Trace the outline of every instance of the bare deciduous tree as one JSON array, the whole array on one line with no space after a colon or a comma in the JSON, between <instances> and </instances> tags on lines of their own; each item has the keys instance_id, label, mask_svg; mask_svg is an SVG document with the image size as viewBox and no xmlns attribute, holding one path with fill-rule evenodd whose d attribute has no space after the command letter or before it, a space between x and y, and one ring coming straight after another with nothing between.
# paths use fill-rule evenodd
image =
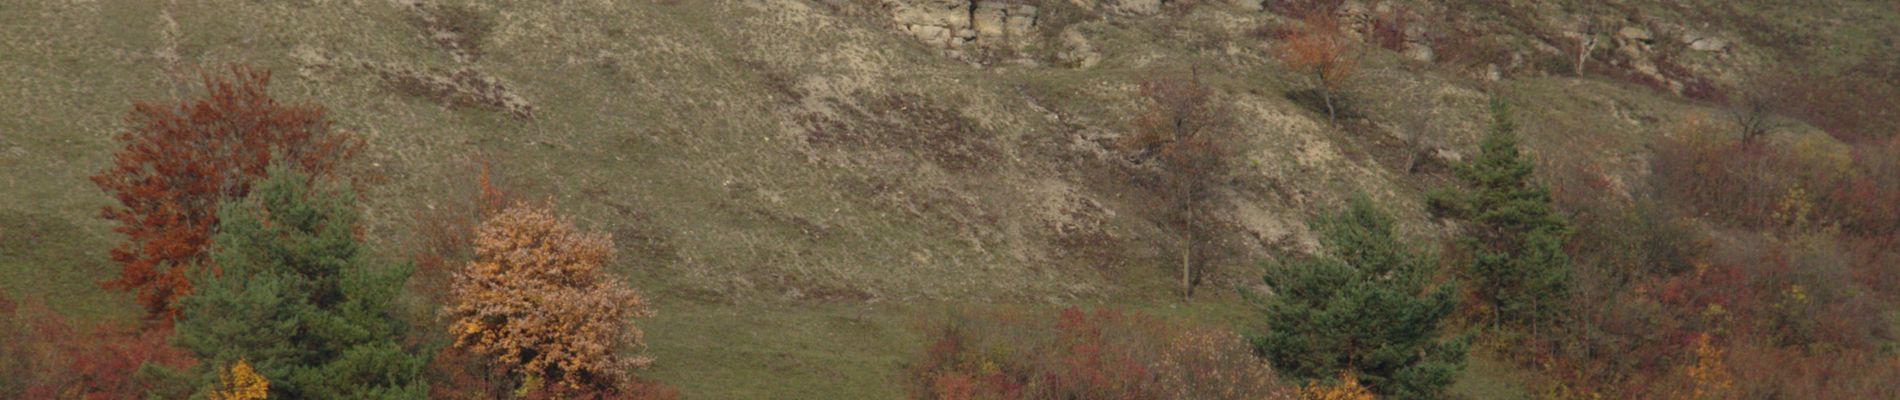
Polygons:
<instances>
[{"instance_id":1,"label":"bare deciduous tree","mask_svg":"<svg viewBox=\"0 0 1900 400\"><path fill-rule=\"evenodd\" d=\"M1752 76L1745 79L1739 88L1730 99L1726 112L1736 127L1744 145L1755 143L1755 141L1782 127L1773 117L1777 110L1779 93L1775 88L1759 77Z\"/></svg>"},{"instance_id":2,"label":"bare deciduous tree","mask_svg":"<svg viewBox=\"0 0 1900 400\"><path fill-rule=\"evenodd\" d=\"M1585 65L1594 49L1598 46L1599 42L1598 37L1599 25L1592 21L1585 21L1582 25L1582 30L1578 39L1578 47L1575 62L1575 76L1582 77L1585 71Z\"/></svg>"},{"instance_id":3,"label":"bare deciduous tree","mask_svg":"<svg viewBox=\"0 0 1900 400\"><path fill-rule=\"evenodd\" d=\"M1396 100L1415 105L1400 115L1396 135L1404 143L1407 156L1404 168L1406 173L1416 173L1422 161L1434 156L1435 152L1440 149L1441 144L1438 137L1431 134L1434 121L1440 109L1440 98L1434 90L1434 86L1426 82L1413 82L1397 92Z\"/></svg>"},{"instance_id":4,"label":"bare deciduous tree","mask_svg":"<svg viewBox=\"0 0 1900 400\"><path fill-rule=\"evenodd\" d=\"M1215 244L1209 237L1217 225L1206 211L1220 184L1226 180L1228 110L1213 99L1212 91L1195 74L1186 78L1164 78L1143 83L1141 93L1147 108L1134 122L1134 132L1122 139L1121 147L1141 162L1155 162L1153 173L1138 179L1140 184L1155 194L1153 204L1163 222L1179 233L1183 297L1191 298L1194 288L1208 272L1206 256Z\"/></svg>"}]
</instances>

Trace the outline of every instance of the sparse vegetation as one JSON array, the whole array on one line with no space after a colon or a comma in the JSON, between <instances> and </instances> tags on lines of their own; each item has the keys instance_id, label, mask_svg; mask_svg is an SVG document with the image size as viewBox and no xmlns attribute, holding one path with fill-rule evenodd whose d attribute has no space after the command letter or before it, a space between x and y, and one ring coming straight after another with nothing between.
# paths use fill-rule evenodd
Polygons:
<instances>
[{"instance_id":1,"label":"sparse vegetation","mask_svg":"<svg viewBox=\"0 0 1900 400\"><path fill-rule=\"evenodd\" d=\"M957 313L928 327L927 348L909 363L905 375L911 399L1037 399L1041 398L1212 399L1263 399L1286 398L1292 390L1279 384L1275 375L1265 362L1252 356L1239 336L1226 332L1170 328L1169 322L1105 309L1092 311L1069 308L1056 313Z\"/></svg>"},{"instance_id":2,"label":"sparse vegetation","mask_svg":"<svg viewBox=\"0 0 1900 400\"><path fill-rule=\"evenodd\" d=\"M1246 1L824 0L665 2L12 2L0 7L0 46L0 247L0 299L0 343L0 398L378 397L507 398L1294 398L1444 397L1451 398L1894 398L1900 389L1899 158L1893 60L1900 10L1877 1L1725 2L1498 0ZM517 340L515 357L456 343L471 318L485 338L507 332L490 314L441 315L443 307L482 299L455 291L455 274L483 261L476 229L522 199L590 232L585 277L573 281L638 283L638 305L614 291L557 307L486 307L476 311L583 311L600 324ZM256 224L217 214L259 205L269 165L293 171L298 204L348 204L353 223L252 210ZM1340 246L1305 219L1333 212L1361 192L1387 213L1375 246ZM1291 308L1297 274L1350 279L1380 301ZM1405 274L1355 274L1338 270L1340 247L1403 255ZM1486 138L1485 97L1514 99L1515 143ZM1249 334L1279 331L1314 343L1293 360L1258 353ZM583 348L582 364L528 366L551 336ZM1291 43L1344 49L1345 64L1294 63ZM223 310L245 304L322 304L261 316ZM1372 337L1407 343L1386 355L1360 351ZM1447 348L1468 338L1471 350L1456 369ZM393 282L406 259L417 265L406 285ZM918 324L946 307L966 311ZM1301 38L1328 24L1336 36ZM666 313L627 320L651 306Z\"/></svg>"}]
</instances>

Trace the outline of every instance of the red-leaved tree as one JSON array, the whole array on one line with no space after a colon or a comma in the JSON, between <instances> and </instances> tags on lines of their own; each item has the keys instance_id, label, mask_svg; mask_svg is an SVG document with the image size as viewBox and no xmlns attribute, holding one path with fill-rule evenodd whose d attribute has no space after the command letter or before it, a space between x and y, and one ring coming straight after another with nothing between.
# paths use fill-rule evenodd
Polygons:
<instances>
[{"instance_id":1,"label":"red-leaved tree","mask_svg":"<svg viewBox=\"0 0 1900 400\"><path fill-rule=\"evenodd\" d=\"M346 133L333 131L321 107L310 105L281 105L266 92L271 74L239 65L230 67L230 75L203 74L204 95L172 104L137 102L126 120L131 127L116 138L124 146L115 154L111 165L90 179L117 203L103 209L102 216L119 224L115 229L127 238L111 251L111 258L122 266L119 277L103 283L108 288L135 292L150 317L166 323L176 316L175 302L192 290L188 270L205 264L209 239L217 223L216 212L225 199L242 198L274 162L315 179L334 179L340 166L362 148L362 142Z\"/></svg>"}]
</instances>

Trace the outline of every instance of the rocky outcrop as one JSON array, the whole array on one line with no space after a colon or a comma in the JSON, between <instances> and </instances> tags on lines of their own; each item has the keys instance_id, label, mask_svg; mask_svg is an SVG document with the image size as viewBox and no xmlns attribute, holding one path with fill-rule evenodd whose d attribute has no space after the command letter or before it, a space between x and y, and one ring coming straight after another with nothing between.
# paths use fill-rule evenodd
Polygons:
<instances>
[{"instance_id":1,"label":"rocky outcrop","mask_svg":"<svg viewBox=\"0 0 1900 400\"><path fill-rule=\"evenodd\" d=\"M974 45L1010 44L1014 39L1032 37L1036 23L1037 6L1009 1L991 0L894 0L890 4L896 22L901 29L927 43L950 48L958 48Z\"/></svg>"},{"instance_id":2,"label":"rocky outcrop","mask_svg":"<svg viewBox=\"0 0 1900 400\"><path fill-rule=\"evenodd\" d=\"M1111 0L1106 5L1108 10L1124 14L1141 15L1151 15L1159 13L1165 0Z\"/></svg>"}]
</instances>

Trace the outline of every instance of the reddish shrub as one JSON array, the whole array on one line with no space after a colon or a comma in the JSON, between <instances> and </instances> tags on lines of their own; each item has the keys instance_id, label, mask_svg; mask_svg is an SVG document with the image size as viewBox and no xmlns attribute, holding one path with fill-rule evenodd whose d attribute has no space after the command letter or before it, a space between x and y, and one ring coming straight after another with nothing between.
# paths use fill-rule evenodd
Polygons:
<instances>
[{"instance_id":1,"label":"reddish shrub","mask_svg":"<svg viewBox=\"0 0 1900 400\"><path fill-rule=\"evenodd\" d=\"M1890 364L1897 362L1888 348L1898 337L1892 324L1896 280L1893 219L1888 191L1900 186L1885 146L1849 148L1821 135L1744 142L1692 124L1684 133L1662 140L1655 148L1651 192L1635 193L1635 205L1619 212L1615 204L1583 200L1568 204L1612 226L1585 226L1580 235L1576 295L1570 309L1574 324L1552 346L1552 357L1530 360L1547 367L1552 392L1620 398L1664 398L1676 395L1727 398L1890 398L1897 389ZM1722 373L1732 374L1733 385L1712 385ZM1652 265L1677 261L1689 266L1657 268ZM1685 224L1698 219L1710 224ZM1701 233L1707 225L1715 234Z\"/></svg>"},{"instance_id":2,"label":"reddish shrub","mask_svg":"<svg viewBox=\"0 0 1900 400\"><path fill-rule=\"evenodd\" d=\"M124 326L101 324L86 330L75 329L64 317L37 303L17 304L0 297L0 355L7 359L0 362L0 397L32 399L116 399L143 398L153 394L181 397L186 393L170 393L164 383L138 373L146 365L178 369L190 366L193 362L184 352L169 345L170 330L162 328L143 331Z\"/></svg>"},{"instance_id":3,"label":"reddish shrub","mask_svg":"<svg viewBox=\"0 0 1900 400\"><path fill-rule=\"evenodd\" d=\"M1394 51L1403 51L1407 40L1406 32L1414 21L1414 16L1404 6L1397 6L1392 9L1381 13L1373 18L1368 28L1368 37L1377 45L1383 48Z\"/></svg>"},{"instance_id":4,"label":"reddish shrub","mask_svg":"<svg viewBox=\"0 0 1900 400\"><path fill-rule=\"evenodd\" d=\"M1779 78L1783 109L1791 116L1827 131L1831 135L1849 143L1870 143L1894 138L1900 131L1900 114L1893 111L1900 108L1900 87L1891 83L1900 80L1900 64L1889 57L1870 57L1863 63L1836 74L1815 74L1783 73Z\"/></svg>"},{"instance_id":5,"label":"reddish shrub","mask_svg":"<svg viewBox=\"0 0 1900 400\"><path fill-rule=\"evenodd\" d=\"M906 370L912 399L1027 399L1060 398L1112 399L1235 398L1257 399L1291 395L1290 391L1275 384L1270 368L1238 337L1226 332L1170 328L1168 322L1106 310L1086 312L1072 308L1056 313L1052 324L1046 314L998 312L980 316L964 313L931 327L930 344Z\"/></svg>"}]
</instances>

